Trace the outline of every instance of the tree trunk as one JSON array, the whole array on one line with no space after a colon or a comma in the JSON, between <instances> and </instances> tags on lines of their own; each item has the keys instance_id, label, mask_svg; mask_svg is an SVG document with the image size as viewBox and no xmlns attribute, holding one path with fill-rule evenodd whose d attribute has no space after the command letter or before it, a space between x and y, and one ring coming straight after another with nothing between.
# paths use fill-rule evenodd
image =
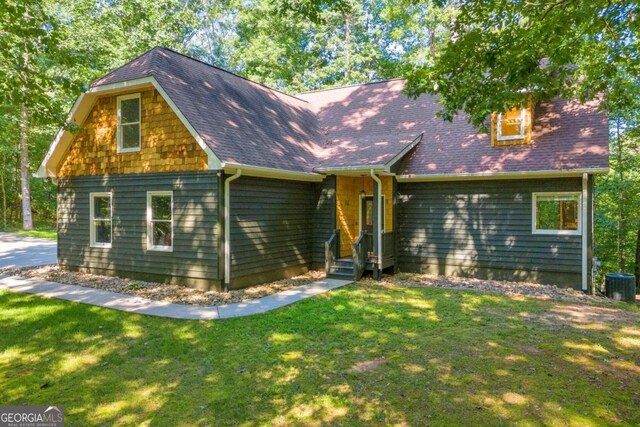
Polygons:
<instances>
[{"instance_id":1,"label":"tree trunk","mask_svg":"<svg viewBox=\"0 0 640 427\"><path fill-rule=\"evenodd\" d=\"M6 162L6 158L3 156L2 168L0 170L0 186L2 191L2 195L3 217L3 230L7 231L7 212L6 193L5 178L4 173Z\"/></svg>"},{"instance_id":2,"label":"tree trunk","mask_svg":"<svg viewBox=\"0 0 640 427\"><path fill-rule=\"evenodd\" d=\"M345 18L345 83L351 83L350 79L351 65L351 15L347 14Z\"/></svg>"},{"instance_id":3,"label":"tree trunk","mask_svg":"<svg viewBox=\"0 0 640 427\"><path fill-rule=\"evenodd\" d=\"M625 223L625 214L624 210L625 190L623 156L620 125L620 120L619 116L616 121L616 132L617 154L617 164L619 184L618 205L617 243L617 249L618 269L620 273L624 272L626 265L624 241L624 235L626 230Z\"/></svg>"},{"instance_id":4,"label":"tree trunk","mask_svg":"<svg viewBox=\"0 0 640 427\"><path fill-rule=\"evenodd\" d=\"M31 204L30 177L29 152L28 147L28 127L27 123L28 119L28 114L26 106L23 102L21 106L20 125L19 124L20 132L20 160L21 182L22 207L23 225L23 230L32 230L33 226Z\"/></svg>"},{"instance_id":5,"label":"tree trunk","mask_svg":"<svg viewBox=\"0 0 640 427\"><path fill-rule=\"evenodd\" d=\"M636 242L635 257L635 267L634 271L636 278L636 293L640 292L640 224L639 222L638 226Z\"/></svg>"}]
</instances>

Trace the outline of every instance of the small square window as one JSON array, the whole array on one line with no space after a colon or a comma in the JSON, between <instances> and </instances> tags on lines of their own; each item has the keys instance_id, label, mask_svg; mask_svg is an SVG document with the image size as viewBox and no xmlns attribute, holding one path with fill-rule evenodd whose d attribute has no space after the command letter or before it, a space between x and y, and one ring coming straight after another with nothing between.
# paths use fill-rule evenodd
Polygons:
<instances>
[{"instance_id":1,"label":"small square window","mask_svg":"<svg viewBox=\"0 0 640 427\"><path fill-rule=\"evenodd\" d=\"M139 151L141 146L141 129L140 125L141 119L141 115L140 94L131 94L117 97L117 116L118 120L117 129L117 144L119 153Z\"/></svg>"},{"instance_id":2,"label":"small square window","mask_svg":"<svg viewBox=\"0 0 640 427\"><path fill-rule=\"evenodd\" d=\"M581 235L581 197L580 193L568 193L533 193L533 234Z\"/></svg>"},{"instance_id":3,"label":"small square window","mask_svg":"<svg viewBox=\"0 0 640 427\"><path fill-rule=\"evenodd\" d=\"M512 109L511 111L503 113L499 113L497 119L497 141L525 139L526 119L526 109L522 109Z\"/></svg>"},{"instance_id":4,"label":"small square window","mask_svg":"<svg viewBox=\"0 0 640 427\"><path fill-rule=\"evenodd\" d=\"M112 241L112 198L111 193L90 193L90 243L92 247L110 248Z\"/></svg>"},{"instance_id":5,"label":"small square window","mask_svg":"<svg viewBox=\"0 0 640 427\"><path fill-rule=\"evenodd\" d=\"M150 250L163 251L172 251L173 235L173 203L172 192L147 192L147 248Z\"/></svg>"}]
</instances>

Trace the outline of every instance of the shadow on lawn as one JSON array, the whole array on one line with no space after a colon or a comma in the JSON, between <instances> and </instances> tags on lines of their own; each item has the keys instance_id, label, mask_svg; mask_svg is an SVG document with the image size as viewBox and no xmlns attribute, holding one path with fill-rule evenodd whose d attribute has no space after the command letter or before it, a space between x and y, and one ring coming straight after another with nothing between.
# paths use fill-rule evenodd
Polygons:
<instances>
[{"instance_id":1,"label":"shadow on lawn","mask_svg":"<svg viewBox=\"0 0 640 427\"><path fill-rule=\"evenodd\" d=\"M638 313L624 313L628 321L615 318L590 329L557 304L472 293L430 289L389 289L378 286L351 287L265 315L219 322L173 321L21 295L0 292L0 382L5 383L0 392L2 404L48 404L65 406L69 425L181 425L241 425L340 424L359 425L402 424L408 425L453 424L499 425L527 419L533 424L599 425L617 422L637 424L640 386Z\"/></svg>"}]
</instances>

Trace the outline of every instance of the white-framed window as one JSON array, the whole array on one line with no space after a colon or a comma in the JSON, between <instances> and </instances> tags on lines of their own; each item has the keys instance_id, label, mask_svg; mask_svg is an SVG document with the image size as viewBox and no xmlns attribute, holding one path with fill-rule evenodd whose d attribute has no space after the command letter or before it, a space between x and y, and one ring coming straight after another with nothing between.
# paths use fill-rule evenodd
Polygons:
<instances>
[{"instance_id":1,"label":"white-framed window","mask_svg":"<svg viewBox=\"0 0 640 427\"><path fill-rule=\"evenodd\" d=\"M497 117L497 141L525 139L526 121L526 109L522 108L521 110L513 109L511 111L503 113L499 113Z\"/></svg>"},{"instance_id":2,"label":"white-framed window","mask_svg":"<svg viewBox=\"0 0 640 427\"><path fill-rule=\"evenodd\" d=\"M103 192L99 193L90 193L90 245L93 247L110 248L112 243L112 193L108 192Z\"/></svg>"},{"instance_id":3,"label":"white-framed window","mask_svg":"<svg viewBox=\"0 0 640 427\"><path fill-rule=\"evenodd\" d=\"M122 153L139 151L141 146L141 106L140 93L117 96L117 145L118 153Z\"/></svg>"},{"instance_id":4,"label":"white-framed window","mask_svg":"<svg viewBox=\"0 0 640 427\"><path fill-rule=\"evenodd\" d=\"M541 192L539 193L533 193L532 204L532 230L534 234L567 235L582 235L581 212L582 208L581 203L581 196L580 192Z\"/></svg>"},{"instance_id":5,"label":"white-framed window","mask_svg":"<svg viewBox=\"0 0 640 427\"><path fill-rule=\"evenodd\" d=\"M173 245L173 198L172 191L151 191L147 193L147 249L157 251L172 251Z\"/></svg>"}]
</instances>

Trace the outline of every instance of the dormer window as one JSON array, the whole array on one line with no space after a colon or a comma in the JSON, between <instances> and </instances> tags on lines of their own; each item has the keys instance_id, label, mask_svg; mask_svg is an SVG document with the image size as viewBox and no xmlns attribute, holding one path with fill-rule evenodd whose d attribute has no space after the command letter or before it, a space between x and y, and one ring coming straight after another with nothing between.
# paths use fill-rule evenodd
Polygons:
<instances>
[{"instance_id":1,"label":"dormer window","mask_svg":"<svg viewBox=\"0 0 640 427\"><path fill-rule=\"evenodd\" d=\"M141 131L140 127L141 117L140 94L135 94L125 95L117 97L117 142L118 152L122 153L140 151L141 143Z\"/></svg>"},{"instance_id":2,"label":"dormer window","mask_svg":"<svg viewBox=\"0 0 640 427\"><path fill-rule=\"evenodd\" d=\"M531 143L532 115L532 109L530 106L526 108L515 108L510 111L492 114L491 129L491 145L495 147L519 145L526 145Z\"/></svg>"},{"instance_id":3,"label":"dormer window","mask_svg":"<svg viewBox=\"0 0 640 427\"><path fill-rule=\"evenodd\" d=\"M525 133L526 109L522 108L523 109L512 109L511 111L504 113L499 113L497 120L497 141L524 139Z\"/></svg>"}]
</instances>

